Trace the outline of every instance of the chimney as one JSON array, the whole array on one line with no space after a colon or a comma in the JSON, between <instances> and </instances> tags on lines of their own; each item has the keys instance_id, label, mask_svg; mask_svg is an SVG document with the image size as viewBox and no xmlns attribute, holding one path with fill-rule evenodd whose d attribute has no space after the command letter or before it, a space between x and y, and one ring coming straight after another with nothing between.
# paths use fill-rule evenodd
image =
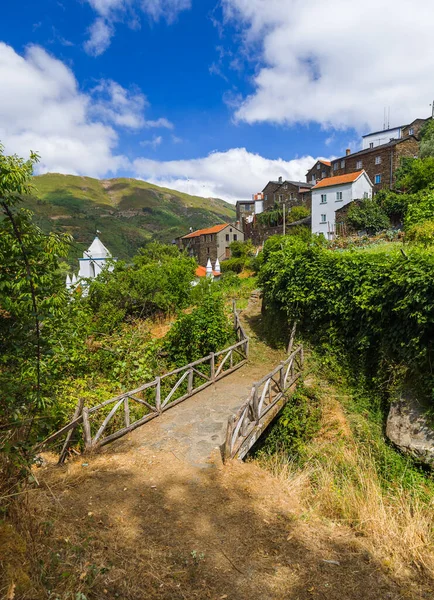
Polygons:
<instances>
[{"instance_id":1,"label":"chimney","mask_svg":"<svg viewBox=\"0 0 434 600\"><path fill-rule=\"evenodd\" d=\"M282 177L281 175L278 179L278 182L281 183L282 183Z\"/></svg>"},{"instance_id":2,"label":"chimney","mask_svg":"<svg viewBox=\"0 0 434 600\"><path fill-rule=\"evenodd\" d=\"M215 267L214 269L216 273L220 274L221 270L219 259L217 258L215 263Z\"/></svg>"},{"instance_id":3,"label":"chimney","mask_svg":"<svg viewBox=\"0 0 434 600\"><path fill-rule=\"evenodd\" d=\"M346 150L346 156L349 156L351 153L351 151L348 147Z\"/></svg>"}]
</instances>

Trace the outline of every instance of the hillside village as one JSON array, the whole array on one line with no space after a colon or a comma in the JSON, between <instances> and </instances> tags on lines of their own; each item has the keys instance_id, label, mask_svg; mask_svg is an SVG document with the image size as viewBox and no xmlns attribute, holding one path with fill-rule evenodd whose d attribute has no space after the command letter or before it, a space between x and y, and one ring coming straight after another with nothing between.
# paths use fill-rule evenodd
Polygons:
<instances>
[{"instance_id":1,"label":"hillside village","mask_svg":"<svg viewBox=\"0 0 434 600\"><path fill-rule=\"evenodd\" d=\"M197 260L202 267L210 266L218 259L219 263L231 257L230 244L234 241L252 241L255 246L261 246L270 236L284 233L294 227L300 226L309 227L312 233L324 235L325 239L331 241L355 231L349 227L346 218L350 205L371 198L381 190L393 190L396 182L396 173L401 168L403 160L418 157L421 130L432 118L417 119L408 124L366 134L361 139L362 150L354 152L347 148L345 156L330 160L320 159L306 172L306 182L284 180L282 176L268 182L262 191L252 194L252 200L236 201L236 220L232 225L224 224L190 232L174 240L179 248L186 251ZM291 219L291 212L297 216L299 207L306 209L306 215L301 218Z\"/></svg>"}]
</instances>

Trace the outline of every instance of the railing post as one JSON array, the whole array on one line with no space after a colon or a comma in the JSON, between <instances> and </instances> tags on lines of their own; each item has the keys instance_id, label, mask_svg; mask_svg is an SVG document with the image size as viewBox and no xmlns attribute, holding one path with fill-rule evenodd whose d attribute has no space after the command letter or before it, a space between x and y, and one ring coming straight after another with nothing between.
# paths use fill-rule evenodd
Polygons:
<instances>
[{"instance_id":1,"label":"railing post","mask_svg":"<svg viewBox=\"0 0 434 600\"><path fill-rule=\"evenodd\" d=\"M257 424L258 424L260 416L259 413L258 395L258 391L256 386L255 384L252 388L251 395L252 399L251 403L252 403L254 419L255 419Z\"/></svg>"},{"instance_id":2,"label":"railing post","mask_svg":"<svg viewBox=\"0 0 434 600\"><path fill-rule=\"evenodd\" d=\"M245 349L246 359L248 359L249 355L249 338L246 338L245 345Z\"/></svg>"},{"instance_id":3,"label":"railing post","mask_svg":"<svg viewBox=\"0 0 434 600\"><path fill-rule=\"evenodd\" d=\"M129 403L129 399L127 395L124 399L124 412L125 422L125 426L128 427L130 426L130 416Z\"/></svg>"},{"instance_id":4,"label":"railing post","mask_svg":"<svg viewBox=\"0 0 434 600\"><path fill-rule=\"evenodd\" d=\"M211 381L215 382L215 355L213 352L210 354L211 362Z\"/></svg>"},{"instance_id":5,"label":"railing post","mask_svg":"<svg viewBox=\"0 0 434 600\"><path fill-rule=\"evenodd\" d=\"M232 458L232 438L236 419L235 415L232 414L229 418L223 450L223 463Z\"/></svg>"},{"instance_id":6,"label":"railing post","mask_svg":"<svg viewBox=\"0 0 434 600\"><path fill-rule=\"evenodd\" d=\"M159 413L161 413L161 377L157 377L156 380L156 408Z\"/></svg>"},{"instance_id":7,"label":"railing post","mask_svg":"<svg viewBox=\"0 0 434 600\"><path fill-rule=\"evenodd\" d=\"M233 350L231 350L230 353L230 368L234 367L233 366Z\"/></svg>"},{"instance_id":8,"label":"railing post","mask_svg":"<svg viewBox=\"0 0 434 600\"><path fill-rule=\"evenodd\" d=\"M301 368L303 368L304 362L304 350L303 346L300 346L300 356L301 364Z\"/></svg>"},{"instance_id":9,"label":"railing post","mask_svg":"<svg viewBox=\"0 0 434 600\"><path fill-rule=\"evenodd\" d=\"M85 446L85 450L90 450L92 447L92 442L90 425L89 420L89 410L87 407L83 407L82 411L83 421L83 430Z\"/></svg>"},{"instance_id":10,"label":"railing post","mask_svg":"<svg viewBox=\"0 0 434 600\"><path fill-rule=\"evenodd\" d=\"M280 371L280 380L279 378L280 383L280 385L279 383L282 393L283 393L285 389L285 365L284 361L281 361L280 366L281 364Z\"/></svg>"},{"instance_id":11,"label":"railing post","mask_svg":"<svg viewBox=\"0 0 434 600\"><path fill-rule=\"evenodd\" d=\"M192 368L189 372L188 379L188 394L191 394L193 387L193 370Z\"/></svg>"}]
</instances>

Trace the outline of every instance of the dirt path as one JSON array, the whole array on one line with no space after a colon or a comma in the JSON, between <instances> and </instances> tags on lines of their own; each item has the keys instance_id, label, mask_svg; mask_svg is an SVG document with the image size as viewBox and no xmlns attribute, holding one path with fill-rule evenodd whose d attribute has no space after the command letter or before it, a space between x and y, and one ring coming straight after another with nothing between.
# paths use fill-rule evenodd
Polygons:
<instances>
[{"instance_id":1,"label":"dirt path","mask_svg":"<svg viewBox=\"0 0 434 600\"><path fill-rule=\"evenodd\" d=\"M184 403L181 411L168 411L167 416L111 446L103 453L74 461L62 468L48 467L37 472L42 489L29 498L29 506L34 524L32 554L40 579L40 586L16 594L15 599L101 600L105 598L127 600L290 600L378 600L429 599L429 594L391 578L386 565L380 564L348 527L309 519L298 502L296 490L253 463L233 463L223 467L216 461L213 468L197 468L209 464L209 454L220 441L226 415L244 399L252 380L264 372L281 357L253 338L252 365L231 375L231 383L215 389ZM248 322L261 319L256 305L250 305L244 316ZM233 398L225 398L230 388Z\"/></svg>"}]
</instances>

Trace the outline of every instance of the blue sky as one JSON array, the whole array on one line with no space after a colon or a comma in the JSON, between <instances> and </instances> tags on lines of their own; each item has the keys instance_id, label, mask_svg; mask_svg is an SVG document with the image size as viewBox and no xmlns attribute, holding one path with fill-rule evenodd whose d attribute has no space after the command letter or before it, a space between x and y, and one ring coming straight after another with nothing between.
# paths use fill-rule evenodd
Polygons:
<instances>
[{"instance_id":1,"label":"blue sky","mask_svg":"<svg viewBox=\"0 0 434 600\"><path fill-rule=\"evenodd\" d=\"M40 0L36 2L4 3L0 25L0 75L7 93L0 95L0 138L8 151L26 154L30 148L41 152L40 170L104 177L121 176L138 177L201 195L222 197L232 201L248 197L278 175L299 180L316 158L342 155L347 147L357 150L361 133L382 127L384 106L391 106L391 126L428 114L433 57L422 51L432 34L428 25L433 19L415 19L415 14L433 17L434 8L427 0L414 0L412 11L404 0L367 0L361 8L340 0L324 3L317 0L69 0ZM410 30L418 35L415 42L401 51L396 45ZM371 23L374 5L381 24ZM382 28L381 19L387 15L391 28Z\"/></svg>"}]
</instances>

